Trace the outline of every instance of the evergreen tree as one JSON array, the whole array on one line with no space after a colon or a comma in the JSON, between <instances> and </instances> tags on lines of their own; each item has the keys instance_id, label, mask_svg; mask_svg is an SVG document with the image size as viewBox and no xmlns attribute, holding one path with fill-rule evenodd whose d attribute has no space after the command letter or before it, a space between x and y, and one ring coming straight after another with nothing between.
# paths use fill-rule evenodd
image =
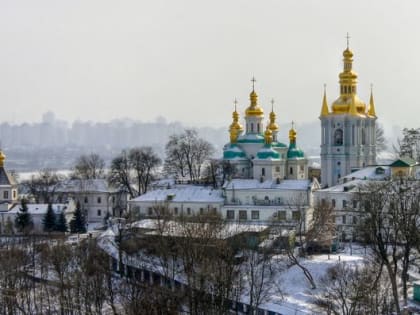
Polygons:
<instances>
[{"instance_id":1,"label":"evergreen tree","mask_svg":"<svg viewBox=\"0 0 420 315\"><path fill-rule=\"evenodd\" d=\"M46 232L51 232L55 230L56 222L56 216L51 203L48 203L47 211L43 219L43 230Z\"/></svg>"},{"instance_id":2,"label":"evergreen tree","mask_svg":"<svg viewBox=\"0 0 420 315\"><path fill-rule=\"evenodd\" d=\"M72 219L70 222L70 229L71 233L86 233L86 227L85 218L83 214L81 208L79 200L76 205L76 208Z\"/></svg>"},{"instance_id":3,"label":"evergreen tree","mask_svg":"<svg viewBox=\"0 0 420 315\"><path fill-rule=\"evenodd\" d=\"M28 208L26 199L22 199L21 202L21 206L19 210L15 219L15 226L19 232L29 232L33 227L33 222L31 214L28 212Z\"/></svg>"},{"instance_id":4,"label":"evergreen tree","mask_svg":"<svg viewBox=\"0 0 420 315\"><path fill-rule=\"evenodd\" d=\"M63 232L67 232L68 228L66 219L65 214L65 210L63 209L58 216L55 227L55 231Z\"/></svg>"}]
</instances>

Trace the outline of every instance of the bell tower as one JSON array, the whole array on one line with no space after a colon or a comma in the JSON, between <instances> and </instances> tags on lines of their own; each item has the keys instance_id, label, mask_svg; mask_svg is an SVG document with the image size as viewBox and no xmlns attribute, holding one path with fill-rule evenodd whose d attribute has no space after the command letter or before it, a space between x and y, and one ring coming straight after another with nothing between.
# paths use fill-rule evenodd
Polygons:
<instances>
[{"instance_id":1,"label":"bell tower","mask_svg":"<svg viewBox=\"0 0 420 315\"><path fill-rule=\"evenodd\" d=\"M328 105L325 85L320 117L321 123L321 183L322 187L327 187L335 185L339 182L340 178L349 174L353 171L367 166L376 164L376 114L372 89L370 97L369 107L357 96L357 73L353 71L353 53L349 48L349 37L347 34L347 47L343 53L343 61L344 65L343 70L339 75L340 95L333 103L330 110Z\"/></svg>"}]
</instances>

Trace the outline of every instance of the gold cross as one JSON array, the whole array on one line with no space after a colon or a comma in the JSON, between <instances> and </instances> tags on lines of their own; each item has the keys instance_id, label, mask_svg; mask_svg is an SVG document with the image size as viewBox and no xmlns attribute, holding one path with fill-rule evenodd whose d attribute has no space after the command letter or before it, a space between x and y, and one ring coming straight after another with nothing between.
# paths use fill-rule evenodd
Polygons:
<instances>
[{"instance_id":1,"label":"gold cross","mask_svg":"<svg viewBox=\"0 0 420 315\"><path fill-rule=\"evenodd\" d=\"M235 112L237 109L237 104L238 102L236 98L234 100L234 104Z\"/></svg>"},{"instance_id":2,"label":"gold cross","mask_svg":"<svg viewBox=\"0 0 420 315\"><path fill-rule=\"evenodd\" d=\"M349 49L349 41L350 37L348 31L346 36L347 44L347 49Z\"/></svg>"},{"instance_id":3,"label":"gold cross","mask_svg":"<svg viewBox=\"0 0 420 315\"><path fill-rule=\"evenodd\" d=\"M272 109L272 113L273 111L274 102L275 102L273 98L271 101Z\"/></svg>"}]
</instances>

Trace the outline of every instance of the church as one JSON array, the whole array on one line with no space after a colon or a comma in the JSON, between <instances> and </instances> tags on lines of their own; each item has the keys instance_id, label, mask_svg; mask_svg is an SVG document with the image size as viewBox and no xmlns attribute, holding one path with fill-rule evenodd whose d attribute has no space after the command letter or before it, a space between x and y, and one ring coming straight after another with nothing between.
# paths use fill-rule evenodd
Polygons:
<instances>
[{"instance_id":1,"label":"church","mask_svg":"<svg viewBox=\"0 0 420 315\"><path fill-rule=\"evenodd\" d=\"M368 107L357 95L357 73L353 71L353 52L349 49L348 38L347 39L347 47L343 53L343 61L344 65L343 70L339 75L340 93L339 97L333 102L331 108L328 105L325 88L320 116L321 124L321 181L322 187L330 187L339 183L340 178L360 169L369 166L376 164L376 113L372 90Z\"/></svg>"},{"instance_id":2,"label":"church","mask_svg":"<svg viewBox=\"0 0 420 315\"><path fill-rule=\"evenodd\" d=\"M252 79L253 85L250 95L250 103L245 112L245 128L239 123L239 114L237 110L235 100L235 108L232 114L233 120L229 128L230 138L230 142L224 146L223 153L223 161L230 164L233 170L232 178L255 179L262 181L271 180L279 181L285 179L307 179L308 175L308 162L302 150L297 147L297 133L292 122L292 127L289 132L289 146L278 141L279 126L276 122L276 115L273 108L273 101L267 124L264 129L264 110L258 103L258 97L254 87L255 79Z\"/></svg>"}]
</instances>

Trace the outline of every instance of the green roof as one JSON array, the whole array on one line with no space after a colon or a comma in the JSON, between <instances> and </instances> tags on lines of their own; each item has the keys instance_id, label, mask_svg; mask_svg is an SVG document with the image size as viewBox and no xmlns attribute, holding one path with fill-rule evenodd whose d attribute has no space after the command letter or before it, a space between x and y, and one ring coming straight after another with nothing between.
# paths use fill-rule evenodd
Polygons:
<instances>
[{"instance_id":1,"label":"green roof","mask_svg":"<svg viewBox=\"0 0 420 315\"><path fill-rule=\"evenodd\" d=\"M417 163L415 160L408 157L403 157L398 159L389 165L391 167L410 167L416 165Z\"/></svg>"},{"instance_id":2,"label":"green roof","mask_svg":"<svg viewBox=\"0 0 420 315\"><path fill-rule=\"evenodd\" d=\"M280 158L280 154L271 147L271 145L265 145L263 149L262 149L257 152L257 158L260 159L270 159L268 158L278 159Z\"/></svg>"},{"instance_id":3,"label":"green roof","mask_svg":"<svg viewBox=\"0 0 420 315\"><path fill-rule=\"evenodd\" d=\"M304 158L304 153L301 149L297 148L295 143L291 143L287 152L287 157L288 159L299 158Z\"/></svg>"},{"instance_id":4,"label":"green roof","mask_svg":"<svg viewBox=\"0 0 420 315\"><path fill-rule=\"evenodd\" d=\"M275 142L271 145L274 147L282 147L287 148L287 145L283 143L279 142Z\"/></svg>"},{"instance_id":5,"label":"green roof","mask_svg":"<svg viewBox=\"0 0 420 315\"><path fill-rule=\"evenodd\" d=\"M228 148L224 150L223 154L223 158L226 159L245 158L246 158L246 155L244 151L235 144L231 144Z\"/></svg>"}]
</instances>

